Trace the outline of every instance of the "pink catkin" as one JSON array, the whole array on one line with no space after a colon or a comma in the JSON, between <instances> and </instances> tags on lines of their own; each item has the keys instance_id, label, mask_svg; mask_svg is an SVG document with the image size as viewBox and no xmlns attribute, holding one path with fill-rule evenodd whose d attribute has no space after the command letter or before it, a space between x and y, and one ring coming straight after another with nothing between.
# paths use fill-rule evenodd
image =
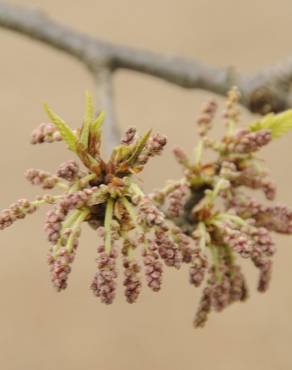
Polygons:
<instances>
[{"instance_id":1,"label":"pink catkin","mask_svg":"<svg viewBox=\"0 0 292 370\"><path fill-rule=\"evenodd\" d=\"M223 223L219 230L220 230L222 237L223 242L236 252L240 254L242 257L247 258L249 257L252 249L252 243L249 236L241 230L233 228L232 227L232 226L227 223Z\"/></svg>"},{"instance_id":2,"label":"pink catkin","mask_svg":"<svg viewBox=\"0 0 292 370\"><path fill-rule=\"evenodd\" d=\"M175 187L173 191L169 194L166 201L167 203L166 213L168 217L174 218L179 217L183 214L185 205L187 200L190 195L189 187L188 186L183 184L179 184L179 185Z\"/></svg>"},{"instance_id":3,"label":"pink catkin","mask_svg":"<svg viewBox=\"0 0 292 370\"><path fill-rule=\"evenodd\" d=\"M250 166L239 172L236 180L236 185L243 185L253 189L262 189L265 195L268 200L274 200L276 195L276 187L274 183L267 177L266 171L260 170L254 167Z\"/></svg>"},{"instance_id":4,"label":"pink catkin","mask_svg":"<svg viewBox=\"0 0 292 370\"><path fill-rule=\"evenodd\" d=\"M220 278L218 281L217 273L216 269L212 266L210 270L210 275L209 284L211 287L211 303L212 307L215 311L220 312L228 306L230 302L231 296L230 298L231 290L231 282L227 274L228 269L224 265L220 267L218 273L220 274Z\"/></svg>"},{"instance_id":5,"label":"pink catkin","mask_svg":"<svg viewBox=\"0 0 292 370\"><path fill-rule=\"evenodd\" d=\"M155 233L155 242L158 246L159 255L164 261L167 266L172 266L178 269L181 267L182 262L183 258L182 253L175 243L171 240L167 234L162 230L157 230Z\"/></svg>"},{"instance_id":6,"label":"pink catkin","mask_svg":"<svg viewBox=\"0 0 292 370\"><path fill-rule=\"evenodd\" d=\"M70 182L72 182L77 179L79 172L79 166L74 160L70 160L61 164L57 172L58 177L62 178Z\"/></svg>"},{"instance_id":7,"label":"pink catkin","mask_svg":"<svg viewBox=\"0 0 292 370\"><path fill-rule=\"evenodd\" d=\"M25 172L25 176L28 181L33 185L38 185L42 187L44 189L53 189L56 185L58 182L58 177L53 175L45 171L36 169L29 169Z\"/></svg>"},{"instance_id":8,"label":"pink catkin","mask_svg":"<svg viewBox=\"0 0 292 370\"><path fill-rule=\"evenodd\" d=\"M199 129L199 135L201 136L205 136L207 132L211 129L212 125L212 122L216 112L217 108L217 104L214 100L210 100L202 109L201 113L198 118L197 122Z\"/></svg>"},{"instance_id":9,"label":"pink catkin","mask_svg":"<svg viewBox=\"0 0 292 370\"><path fill-rule=\"evenodd\" d=\"M175 227L171 230L178 248L180 249L182 256L182 262L186 263L190 263L192 260L192 258L195 253L197 249L197 242L195 241L184 233L182 231L179 227Z\"/></svg>"},{"instance_id":10,"label":"pink catkin","mask_svg":"<svg viewBox=\"0 0 292 370\"><path fill-rule=\"evenodd\" d=\"M128 128L122 138L121 143L125 145L131 145L134 141L136 137L137 129L135 127L132 127Z\"/></svg>"},{"instance_id":11,"label":"pink catkin","mask_svg":"<svg viewBox=\"0 0 292 370\"><path fill-rule=\"evenodd\" d=\"M230 291L230 303L240 301L245 301L248 297L248 290L246 282L242 272L240 266L236 265L232 267L230 272L232 275Z\"/></svg>"},{"instance_id":12,"label":"pink catkin","mask_svg":"<svg viewBox=\"0 0 292 370\"><path fill-rule=\"evenodd\" d=\"M77 240L74 245L74 249L71 253L67 251L65 247L61 247L56 257L55 258L51 252L48 257L48 262L50 267L51 277L52 282L55 288L59 291L66 289L68 276L71 271L71 265L74 261L76 250L78 244Z\"/></svg>"},{"instance_id":13,"label":"pink catkin","mask_svg":"<svg viewBox=\"0 0 292 370\"><path fill-rule=\"evenodd\" d=\"M204 327L207 321L209 313L210 313L211 309L211 290L208 286L204 288L202 296L199 305L194 321L194 325L196 328L200 328Z\"/></svg>"},{"instance_id":14,"label":"pink catkin","mask_svg":"<svg viewBox=\"0 0 292 370\"><path fill-rule=\"evenodd\" d=\"M80 226L79 229L74 231L74 236L73 245L69 247L73 249L67 249L66 244L73 230L69 228L63 231L61 244L52 247L48 257L48 261L50 268L52 282L55 287L58 291L64 290L67 286L68 277L71 271L71 266L75 258L76 253L78 245L78 240L80 236L81 232Z\"/></svg>"},{"instance_id":15,"label":"pink catkin","mask_svg":"<svg viewBox=\"0 0 292 370\"><path fill-rule=\"evenodd\" d=\"M39 126L32 132L31 141L32 144L38 144L46 142L46 143L50 143L63 140L62 139L60 134L57 130L55 126L51 123L43 123Z\"/></svg>"},{"instance_id":16,"label":"pink catkin","mask_svg":"<svg viewBox=\"0 0 292 370\"><path fill-rule=\"evenodd\" d=\"M152 136L151 135L149 142L148 141L148 146L149 152L151 156L160 155L162 152L164 148L167 143L167 138L164 136L160 134L156 134Z\"/></svg>"},{"instance_id":17,"label":"pink catkin","mask_svg":"<svg viewBox=\"0 0 292 370\"><path fill-rule=\"evenodd\" d=\"M186 153L184 152L182 148L178 147L176 147L173 151L175 157L178 163L183 166L187 167L189 163L189 160Z\"/></svg>"},{"instance_id":18,"label":"pink catkin","mask_svg":"<svg viewBox=\"0 0 292 370\"><path fill-rule=\"evenodd\" d=\"M45 222L44 229L47 235L48 240L52 245L56 244L60 237L61 227L62 229L62 224L69 212L70 208L68 207L63 207L62 204L57 204L50 210L48 212L46 216L46 220Z\"/></svg>"},{"instance_id":19,"label":"pink catkin","mask_svg":"<svg viewBox=\"0 0 292 370\"><path fill-rule=\"evenodd\" d=\"M123 265L124 269L124 280L123 284L125 288L125 296L128 303L135 303L138 298L140 294L142 283L141 285L140 273L141 269L137 262L127 257L124 257Z\"/></svg>"},{"instance_id":20,"label":"pink catkin","mask_svg":"<svg viewBox=\"0 0 292 370\"><path fill-rule=\"evenodd\" d=\"M236 153L251 153L257 151L264 146L270 143L272 139L271 130L262 130L254 132L250 132L249 130L243 129L239 129L236 133L232 142L227 146L229 151Z\"/></svg>"},{"instance_id":21,"label":"pink catkin","mask_svg":"<svg viewBox=\"0 0 292 370\"><path fill-rule=\"evenodd\" d=\"M74 193L70 193L63 197L47 214L46 220L45 224L44 229L47 234L48 240L53 244L55 244L59 238L62 224L65 219L70 211L74 209L80 209L88 205L88 203L94 193L97 189L96 187L92 187L92 188L79 191Z\"/></svg>"},{"instance_id":22,"label":"pink catkin","mask_svg":"<svg viewBox=\"0 0 292 370\"><path fill-rule=\"evenodd\" d=\"M141 153L138 158L137 161L138 164L143 166L148 162L150 158L161 154L164 148L167 143L167 139L166 137L159 134L158 134L151 136L142 152Z\"/></svg>"},{"instance_id":23,"label":"pink catkin","mask_svg":"<svg viewBox=\"0 0 292 370\"><path fill-rule=\"evenodd\" d=\"M100 238L100 244L98 247L97 267L98 269L95 275L91 284L91 289L96 297L99 297L102 303L108 304L112 304L115 297L117 284L116 283L117 274L116 261L118 253L116 247L113 245L109 254L105 252L104 239L104 228L100 227L98 230L98 234Z\"/></svg>"},{"instance_id":24,"label":"pink catkin","mask_svg":"<svg viewBox=\"0 0 292 370\"><path fill-rule=\"evenodd\" d=\"M160 290L162 281L163 266L159 258L158 248L155 242L149 240L148 247L142 252L143 258L144 268L147 284L149 288L156 292Z\"/></svg>"},{"instance_id":25,"label":"pink catkin","mask_svg":"<svg viewBox=\"0 0 292 370\"><path fill-rule=\"evenodd\" d=\"M147 227L160 226L164 224L165 220L163 214L159 211L157 207L155 207L151 200L147 197L145 197L139 202L138 207L138 215L137 222L142 224L146 223Z\"/></svg>"},{"instance_id":26,"label":"pink catkin","mask_svg":"<svg viewBox=\"0 0 292 370\"><path fill-rule=\"evenodd\" d=\"M254 244L252 254L254 256L262 255L269 256L273 256L275 253L275 245L272 238L271 234L268 229L267 229L263 227L256 227L258 228L253 228L253 229L250 234L252 238Z\"/></svg>"},{"instance_id":27,"label":"pink catkin","mask_svg":"<svg viewBox=\"0 0 292 370\"><path fill-rule=\"evenodd\" d=\"M270 283L272 272L272 261L269 259L265 257L261 256L253 258L254 265L258 268L259 272L258 289L259 292L263 292L267 291L268 288Z\"/></svg>"},{"instance_id":28,"label":"pink catkin","mask_svg":"<svg viewBox=\"0 0 292 370\"><path fill-rule=\"evenodd\" d=\"M199 287L203 281L205 276L206 270L208 266L208 262L205 256L202 256L201 251L197 250L192 257L192 261L191 264L189 271L189 279L191 284L197 287Z\"/></svg>"},{"instance_id":29,"label":"pink catkin","mask_svg":"<svg viewBox=\"0 0 292 370\"><path fill-rule=\"evenodd\" d=\"M15 203L11 204L10 207L0 212L0 230L2 230L10 226L17 220L22 219L26 217L26 215L34 213L37 209L37 206L34 205L26 199L20 199Z\"/></svg>"}]
</instances>

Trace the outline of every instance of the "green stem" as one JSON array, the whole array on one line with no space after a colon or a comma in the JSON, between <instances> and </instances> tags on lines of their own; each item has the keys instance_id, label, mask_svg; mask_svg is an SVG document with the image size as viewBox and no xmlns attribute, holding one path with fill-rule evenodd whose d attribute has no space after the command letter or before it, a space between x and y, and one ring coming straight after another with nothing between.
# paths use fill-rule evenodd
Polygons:
<instances>
[{"instance_id":1,"label":"green stem","mask_svg":"<svg viewBox=\"0 0 292 370\"><path fill-rule=\"evenodd\" d=\"M146 236L145 235L144 243L144 247L145 251L148 251L149 247L149 242Z\"/></svg>"},{"instance_id":2,"label":"green stem","mask_svg":"<svg viewBox=\"0 0 292 370\"><path fill-rule=\"evenodd\" d=\"M127 198L123 197L121 200L122 203L125 208L130 216L130 217L132 221L136 226L140 228L145 237L144 242L144 246L145 250L148 250L149 244L146 235L149 230L148 231L144 224L137 224L137 214L135 209L132 205L128 200Z\"/></svg>"},{"instance_id":3,"label":"green stem","mask_svg":"<svg viewBox=\"0 0 292 370\"><path fill-rule=\"evenodd\" d=\"M220 283L222 276L219 269L220 261L220 257L218 249L218 246L214 245L210 245L209 247L210 247L213 263L215 268L215 272L216 280Z\"/></svg>"},{"instance_id":4,"label":"green stem","mask_svg":"<svg viewBox=\"0 0 292 370\"><path fill-rule=\"evenodd\" d=\"M78 218L80 214L80 210L74 210L66 219L63 223L62 226L62 230L63 232L66 228L70 228L75 222Z\"/></svg>"},{"instance_id":5,"label":"green stem","mask_svg":"<svg viewBox=\"0 0 292 370\"><path fill-rule=\"evenodd\" d=\"M114 203L112 198L109 198L107 202L106 209L104 225L105 225L105 251L108 255L110 253L111 249L111 226L113 215L113 207Z\"/></svg>"},{"instance_id":6,"label":"green stem","mask_svg":"<svg viewBox=\"0 0 292 370\"><path fill-rule=\"evenodd\" d=\"M133 222L136 223L137 217L137 215L135 210L131 203L129 202L127 198L123 197L122 199L121 197L121 201L123 205L126 209L130 216Z\"/></svg>"},{"instance_id":7,"label":"green stem","mask_svg":"<svg viewBox=\"0 0 292 370\"><path fill-rule=\"evenodd\" d=\"M200 222L198 226L200 233L200 239L199 246L202 252L205 252L206 246L206 233L207 233L205 224L202 222Z\"/></svg>"},{"instance_id":8,"label":"green stem","mask_svg":"<svg viewBox=\"0 0 292 370\"><path fill-rule=\"evenodd\" d=\"M134 256L134 249L131 247L128 248L128 254L127 252L129 260L132 260Z\"/></svg>"},{"instance_id":9,"label":"green stem","mask_svg":"<svg viewBox=\"0 0 292 370\"><path fill-rule=\"evenodd\" d=\"M82 222L86 219L90 212L90 210L89 209L85 209L83 210L79 210L79 214L74 223L72 227L72 230L67 242L66 247L67 251L70 253L72 253L74 245L74 241L76 240L76 235L78 234L79 228Z\"/></svg>"},{"instance_id":10,"label":"green stem","mask_svg":"<svg viewBox=\"0 0 292 370\"><path fill-rule=\"evenodd\" d=\"M234 134L235 126L235 122L233 120L229 120L227 123L227 136L232 136Z\"/></svg>"},{"instance_id":11,"label":"green stem","mask_svg":"<svg viewBox=\"0 0 292 370\"><path fill-rule=\"evenodd\" d=\"M227 214L229 213L226 213L222 214L217 216L217 218L222 220L227 219L228 221L228 219L241 226L249 226L249 224L240 217L235 215Z\"/></svg>"},{"instance_id":12,"label":"green stem","mask_svg":"<svg viewBox=\"0 0 292 370\"><path fill-rule=\"evenodd\" d=\"M138 185L134 183L131 183L130 187L132 191L133 189L134 194L139 196L144 197L145 195Z\"/></svg>"},{"instance_id":13,"label":"green stem","mask_svg":"<svg viewBox=\"0 0 292 370\"><path fill-rule=\"evenodd\" d=\"M227 245L223 245L222 247L224 248L226 255L228 259L228 263L231 265L233 265L235 261L235 257L231 248Z\"/></svg>"},{"instance_id":14,"label":"green stem","mask_svg":"<svg viewBox=\"0 0 292 370\"><path fill-rule=\"evenodd\" d=\"M221 178L220 178L215 187L212 193L212 198L214 201L217 197L219 193L222 189L226 188L229 182L228 180Z\"/></svg>"},{"instance_id":15,"label":"green stem","mask_svg":"<svg viewBox=\"0 0 292 370\"><path fill-rule=\"evenodd\" d=\"M80 188L80 186L79 181L75 183L69 188L68 193L73 193L79 190Z\"/></svg>"},{"instance_id":16,"label":"green stem","mask_svg":"<svg viewBox=\"0 0 292 370\"><path fill-rule=\"evenodd\" d=\"M59 187L60 189L68 191L69 187L68 185L60 181L59 180L56 184L56 187Z\"/></svg>"},{"instance_id":17,"label":"green stem","mask_svg":"<svg viewBox=\"0 0 292 370\"><path fill-rule=\"evenodd\" d=\"M80 179L79 182L80 186L83 187L87 185L88 183L96 178L96 174L90 174Z\"/></svg>"},{"instance_id":18,"label":"green stem","mask_svg":"<svg viewBox=\"0 0 292 370\"><path fill-rule=\"evenodd\" d=\"M69 189L69 193L73 193L79 190L87 185L88 183L96 178L96 174L89 174L74 183Z\"/></svg>"},{"instance_id":19,"label":"green stem","mask_svg":"<svg viewBox=\"0 0 292 370\"><path fill-rule=\"evenodd\" d=\"M44 204L52 204L56 202L63 197L62 195L59 195L55 196L50 196L52 200L52 202L49 202L44 199L36 200L32 201L31 204L32 205L37 207Z\"/></svg>"},{"instance_id":20,"label":"green stem","mask_svg":"<svg viewBox=\"0 0 292 370\"><path fill-rule=\"evenodd\" d=\"M198 166L201 162L204 146L204 141L201 139L198 143L196 147L195 148L194 155L195 153L195 165Z\"/></svg>"},{"instance_id":21,"label":"green stem","mask_svg":"<svg viewBox=\"0 0 292 370\"><path fill-rule=\"evenodd\" d=\"M65 230L72 227L79 217L82 212L86 210L75 210L70 213L62 224L62 228L61 230L60 237L57 243L54 247L54 254L56 254L58 250L62 245L64 239L64 235L63 234ZM89 209L86 209L88 212L86 216L89 214ZM67 243L68 245L68 240Z\"/></svg>"}]
</instances>

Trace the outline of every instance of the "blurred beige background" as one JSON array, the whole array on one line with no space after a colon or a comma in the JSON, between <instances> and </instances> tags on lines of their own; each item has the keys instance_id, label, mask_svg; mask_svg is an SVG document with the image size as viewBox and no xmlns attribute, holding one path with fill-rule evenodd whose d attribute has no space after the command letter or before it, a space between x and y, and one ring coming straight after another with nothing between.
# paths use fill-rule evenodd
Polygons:
<instances>
[{"instance_id":1,"label":"blurred beige background","mask_svg":"<svg viewBox=\"0 0 292 370\"><path fill-rule=\"evenodd\" d=\"M120 288L118 298L114 305L106 308L93 297L88 287L95 270L95 258L96 242L94 232L85 229L68 291L58 295L50 286L46 256L48 248L42 228L44 209L40 216L34 216L1 233L0 264L0 368L4 370L165 370L210 370L291 370L292 310L292 238L277 238L279 252L276 256L273 281L268 294L260 295L255 291L256 274L253 268L246 265L252 296L248 303L234 305L221 314L212 314L206 329L197 330L192 329L192 321L201 292L188 285L187 270L166 273L162 292L156 295L145 289L138 303L134 305L125 304ZM215 65L233 65L246 72L251 72L289 56L292 52L291 41L292 1L266 1L146 0L82 0L18 0L19 4L40 7L52 17L80 30L114 42L193 57ZM23 178L23 173L28 166L54 171L60 162L71 157L61 145L36 147L29 146L29 136L32 129L45 118L41 102L48 101L54 109L75 125L79 124L83 110L84 90L94 88L92 80L85 69L78 62L63 54L9 32L0 29L0 157L1 179L0 207L4 208L14 200L24 196L33 198L39 189L32 189ZM208 94L198 91L187 91L151 78L128 72L119 72L114 80L120 126L136 125L142 130L151 127L169 136L168 153L154 162L143 176L146 190L161 185L166 179L180 177L180 170L171 157L171 148L179 142L189 153L196 139L194 124L196 111ZM292 205L292 134L275 143L261 154L269 163L279 187L278 199Z\"/></svg>"}]
</instances>

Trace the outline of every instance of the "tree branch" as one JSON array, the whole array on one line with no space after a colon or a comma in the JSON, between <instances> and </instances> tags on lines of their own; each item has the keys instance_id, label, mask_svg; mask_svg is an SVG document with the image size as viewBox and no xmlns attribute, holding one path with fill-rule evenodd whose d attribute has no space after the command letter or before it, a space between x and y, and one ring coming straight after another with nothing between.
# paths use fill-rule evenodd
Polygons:
<instances>
[{"instance_id":1,"label":"tree branch","mask_svg":"<svg viewBox=\"0 0 292 370\"><path fill-rule=\"evenodd\" d=\"M0 1L0 27L8 29L42 42L57 49L61 50L69 54L86 63L88 63L87 58L91 51L99 52L101 56L104 48L104 44L88 36L74 31L47 18L45 14L39 11L16 6Z\"/></svg>"},{"instance_id":2,"label":"tree branch","mask_svg":"<svg viewBox=\"0 0 292 370\"><path fill-rule=\"evenodd\" d=\"M116 121L114 105L113 101L114 101L112 81L112 74L106 69L102 69L95 73L96 89L96 95L97 105L98 109L103 109L105 112L105 120L103 130L104 137L106 143L111 144L106 146L105 150L108 152L115 146L120 143L121 133L119 127Z\"/></svg>"},{"instance_id":3,"label":"tree branch","mask_svg":"<svg viewBox=\"0 0 292 370\"><path fill-rule=\"evenodd\" d=\"M230 76L229 69L222 69L209 66L200 63L196 61L173 56L166 56L156 53L123 46L101 41L84 34L72 30L50 19L39 11L13 6L4 2L0 1L0 27L15 31L21 34L42 42L57 49L61 50L85 63L89 69L95 71L100 69L106 67L113 71L120 68L132 70L152 75L185 88L199 88L209 90L220 94L224 94L230 85Z\"/></svg>"},{"instance_id":4,"label":"tree branch","mask_svg":"<svg viewBox=\"0 0 292 370\"><path fill-rule=\"evenodd\" d=\"M119 135L119 131L115 123L113 111L111 82L114 71L121 69L127 69L153 76L182 87L193 89L197 88L224 95L232 85L237 85L242 94L242 103L253 112L264 113L271 111L280 111L292 106L292 100L290 92L290 87L292 79L292 59L284 63L267 68L250 76L236 72L234 68L217 68L199 62L195 60L173 56L166 56L161 54L106 42L73 30L50 19L41 12L11 5L0 0L0 27L15 31L69 54L85 64L92 73L97 83L101 85L99 89L100 101L108 109L108 122L112 122L108 128L108 138L112 143L116 143Z\"/></svg>"}]
</instances>

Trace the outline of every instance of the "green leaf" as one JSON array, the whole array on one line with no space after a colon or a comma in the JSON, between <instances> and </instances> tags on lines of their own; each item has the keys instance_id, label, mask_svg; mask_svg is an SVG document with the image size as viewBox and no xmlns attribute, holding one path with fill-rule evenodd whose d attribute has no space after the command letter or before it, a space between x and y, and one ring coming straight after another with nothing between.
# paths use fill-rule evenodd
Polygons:
<instances>
[{"instance_id":1,"label":"green leaf","mask_svg":"<svg viewBox=\"0 0 292 370\"><path fill-rule=\"evenodd\" d=\"M105 116L105 114L102 110L95 119L91 122L89 136L89 140L88 149L90 153L94 156L99 156L100 149L101 143L101 125L103 124Z\"/></svg>"},{"instance_id":2,"label":"green leaf","mask_svg":"<svg viewBox=\"0 0 292 370\"><path fill-rule=\"evenodd\" d=\"M63 140L68 146L69 149L75 152L76 152L76 148L77 140L76 136L69 126L68 126L66 122L51 110L47 104L44 104L44 108L53 124L54 124L60 133L61 136Z\"/></svg>"},{"instance_id":3,"label":"green leaf","mask_svg":"<svg viewBox=\"0 0 292 370\"><path fill-rule=\"evenodd\" d=\"M76 152L79 157L85 166L90 169L93 173L99 168L100 168L100 161L92 156L84 147L82 143L78 142L77 141L76 148Z\"/></svg>"},{"instance_id":4,"label":"green leaf","mask_svg":"<svg viewBox=\"0 0 292 370\"><path fill-rule=\"evenodd\" d=\"M151 135L152 129L151 129L141 138L140 138L134 148L134 150L131 156L128 161L129 165L130 164L134 163L142 151L145 147L150 136Z\"/></svg>"},{"instance_id":5,"label":"green leaf","mask_svg":"<svg viewBox=\"0 0 292 370\"><path fill-rule=\"evenodd\" d=\"M131 155L133 150L130 146L120 145L116 147L115 147L112 152L111 159L112 162L117 163L126 161Z\"/></svg>"},{"instance_id":6,"label":"green leaf","mask_svg":"<svg viewBox=\"0 0 292 370\"><path fill-rule=\"evenodd\" d=\"M84 146L86 149L88 146L89 134L90 130L90 126L94 118L94 112L93 99L89 92L86 92L85 105L85 114L83 124L81 131L80 141Z\"/></svg>"},{"instance_id":7,"label":"green leaf","mask_svg":"<svg viewBox=\"0 0 292 370\"><path fill-rule=\"evenodd\" d=\"M91 133L93 134L98 133L104 121L105 117L105 112L103 111L101 111L92 123L90 129Z\"/></svg>"},{"instance_id":8,"label":"green leaf","mask_svg":"<svg viewBox=\"0 0 292 370\"><path fill-rule=\"evenodd\" d=\"M84 120L87 121L92 122L94 118L94 111L93 98L91 94L87 91L86 90L85 105L86 109L85 110L85 115Z\"/></svg>"},{"instance_id":9,"label":"green leaf","mask_svg":"<svg viewBox=\"0 0 292 370\"><path fill-rule=\"evenodd\" d=\"M292 129L292 110L288 110L282 113L276 114L271 113L267 115L260 120L254 122L248 127L252 131L257 131L261 130L266 129L270 130L273 138L278 138L282 136L288 132Z\"/></svg>"}]
</instances>

